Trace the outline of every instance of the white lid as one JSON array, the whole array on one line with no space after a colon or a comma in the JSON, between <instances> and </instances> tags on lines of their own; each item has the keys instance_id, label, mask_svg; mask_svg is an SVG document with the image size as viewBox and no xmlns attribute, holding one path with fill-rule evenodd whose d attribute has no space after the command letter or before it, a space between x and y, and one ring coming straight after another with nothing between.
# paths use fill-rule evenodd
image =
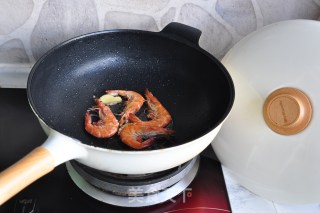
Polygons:
<instances>
[{"instance_id":1,"label":"white lid","mask_svg":"<svg viewBox=\"0 0 320 213\"><path fill-rule=\"evenodd\" d=\"M277 23L264 27L246 37L239 42L227 53L222 62L230 73L234 82L236 95L233 109L222 127L220 132L212 144L218 157L223 164L232 171L239 183L258 195L277 202L294 203L320 203L320 119L319 115L320 87L320 22L308 20L292 20ZM284 93L276 98L279 103L275 108L269 108L273 113L274 118L264 119L263 108L267 98L275 98L270 95L279 88L289 88L303 93L307 99L302 100L303 104L299 104L301 100L297 96ZM301 119L306 120L303 127L286 135L277 133L270 125L273 121L280 129L291 128L301 125ZM288 123L279 120L286 119L289 115ZM305 114L311 117L306 119Z\"/></svg>"}]
</instances>

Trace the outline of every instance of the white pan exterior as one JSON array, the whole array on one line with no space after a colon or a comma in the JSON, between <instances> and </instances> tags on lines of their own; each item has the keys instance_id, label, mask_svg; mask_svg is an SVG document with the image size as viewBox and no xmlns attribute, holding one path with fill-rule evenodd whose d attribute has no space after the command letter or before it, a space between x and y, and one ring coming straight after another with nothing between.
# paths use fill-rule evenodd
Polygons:
<instances>
[{"instance_id":1,"label":"white pan exterior","mask_svg":"<svg viewBox=\"0 0 320 213\"><path fill-rule=\"evenodd\" d=\"M146 151L120 151L100 148L84 144L79 141L69 137L49 128L40 120L40 124L49 136L45 143L42 146L49 150L50 154L53 156L56 166L67 161L74 159L83 164L96 169L108 172L123 174L142 174L162 171L181 165L196 156L206 148L214 139L221 127L222 123L210 132L192 141L175 147L158 150Z\"/></svg>"},{"instance_id":2,"label":"white pan exterior","mask_svg":"<svg viewBox=\"0 0 320 213\"><path fill-rule=\"evenodd\" d=\"M229 51L222 61L232 76L235 85L236 97L232 110L212 145L218 157L224 166L228 168L239 183L253 192L265 198L282 203L320 203L320 197L320 110L320 21L294 20L276 23L260 29L244 38ZM313 117L308 127L298 134L287 136L276 133L269 129L264 120L262 111L264 101L270 93L281 87L295 87L305 92L310 99L313 109Z\"/></svg>"}]
</instances>

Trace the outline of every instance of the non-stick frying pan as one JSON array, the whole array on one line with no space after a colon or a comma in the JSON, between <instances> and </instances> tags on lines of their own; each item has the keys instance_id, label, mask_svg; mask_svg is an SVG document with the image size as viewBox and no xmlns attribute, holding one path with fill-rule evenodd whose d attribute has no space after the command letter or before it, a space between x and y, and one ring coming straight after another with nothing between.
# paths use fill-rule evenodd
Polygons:
<instances>
[{"instance_id":1,"label":"non-stick frying pan","mask_svg":"<svg viewBox=\"0 0 320 213\"><path fill-rule=\"evenodd\" d=\"M33 181L52 170L56 166L71 159L75 159L84 164L93 168L114 173L129 174L141 174L165 170L179 165L191 159L208 146L218 132L223 122L231 109L234 98L234 89L232 80L223 65L215 58L199 47L198 42L201 32L191 27L176 23L171 23L160 32L152 32L133 30L118 30L97 32L78 37L62 43L45 54L34 66L29 76L27 88L29 103L43 126L49 128L49 136L47 141L19 162L0 174L0 203L4 201ZM109 139L97 139L87 133L84 129L84 116L86 111L93 103L93 96L102 96L105 90L116 89L132 90L144 94L146 87L156 96L172 115L173 121L170 125L176 132L175 136L168 141L141 151L134 150L127 147L116 137Z\"/></svg>"}]
</instances>

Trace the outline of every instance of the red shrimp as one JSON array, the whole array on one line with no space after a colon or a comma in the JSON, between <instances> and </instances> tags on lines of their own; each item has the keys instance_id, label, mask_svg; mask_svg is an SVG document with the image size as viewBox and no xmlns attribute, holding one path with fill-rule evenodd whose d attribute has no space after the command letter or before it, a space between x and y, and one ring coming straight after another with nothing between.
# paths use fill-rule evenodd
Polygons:
<instances>
[{"instance_id":1,"label":"red shrimp","mask_svg":"<svg viewBox=\"0 0 320 213\"><path fill-rule=\"evenodd\" d=\"M120 137L121 141L132 148L137 149L142 149L147 147L151 145L156 141L156 137L160 136L164 136L167 137L173 135L175 131L173 130L163 128L154 126L147 126L135 123L129 123L125 125L124 125L120 132Z\"/></svg>"},{"instance_id":2,"label":"red shrimp","mask_svg":"<svg viewBox=\"0 0 320 213\"><path fill-rule=\"evenodd\" d=\"M111 95L114 96L118 95L126 97L129 100L127 100L125 108L121 118L120 119L119 123L120 125L121 126L127 123L128 121L128 115L130 114L134 114L139 111L145 100L139 93L133 91L119 90L107 90L106 93Z\"/></svg>"},{"instance_id":3,"label":"red shrimp","mask_svg":"<svg viewBox=\"0 0 320 213\"><path fill-rule=\"evenodd\" d=\"M93 109L98 111L99 120L96 122L92 122L91 113L90 115L90 110L87 111L85 117L85 128L88 133L96 137L101 138L108 138L113 136L117 131L119 126L119 122L118 121L108 106L103 103L97 99L95 99L96 105Z\"/></svg>"},{"instance_id":4,"label":"red shrimp","mask_svg":"<svg viewBox=\"0 0 320 213\"><path fill-rule=\"evenodd\" d=\"M137 116L133 114L129 114L128 119L132 122L141 124L147 126L151 126L164 127L169 124L169 123L172 119L170 114L169 113L166 109L154 95L147 89L146 88L145 96L146 94L147 103L149 110L147 117L152 120L144 121L140 120Z\"/></svg>"}]
</instances>

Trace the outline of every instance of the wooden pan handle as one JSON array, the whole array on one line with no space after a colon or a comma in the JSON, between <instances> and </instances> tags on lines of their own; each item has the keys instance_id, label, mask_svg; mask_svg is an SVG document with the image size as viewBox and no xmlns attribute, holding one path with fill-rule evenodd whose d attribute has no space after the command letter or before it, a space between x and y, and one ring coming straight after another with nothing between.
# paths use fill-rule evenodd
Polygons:
<instances>
[{"instance_id":1,"label":"wooden pan handle","mask_svg":"<svg viewBox=\"0 0 320 213\"><path fill-rule=\"evenodd\" d=\"M7 169L0 173L0 205L1 205L17 193L36 180L53 170L55 166L54 160L50 153L46 148L42 147L38 147L31 152L23 158Z\"/></svg>"}]
</instances>

